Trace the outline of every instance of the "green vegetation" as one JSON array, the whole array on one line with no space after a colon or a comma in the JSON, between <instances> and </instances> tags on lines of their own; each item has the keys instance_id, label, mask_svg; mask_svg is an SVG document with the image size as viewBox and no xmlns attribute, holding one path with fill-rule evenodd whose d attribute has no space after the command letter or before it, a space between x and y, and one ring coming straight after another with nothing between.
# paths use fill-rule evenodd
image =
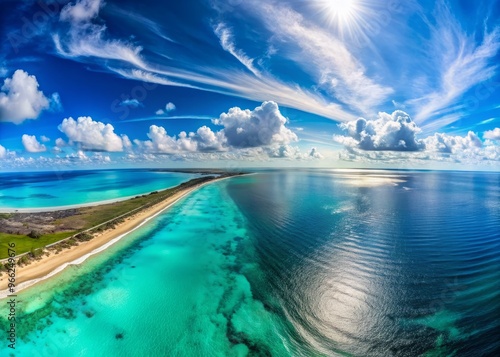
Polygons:
<instances>
[{"instance_id":1,"label":"green vegetation","mask_svg":"<svg viewBox=\"0 0 500 357\"><path fill-rule=\"evenodd\" d=\"M193 179L176 187L162 191L154 191L147 195L137 196L131 199L110 204L79 208L76 214L74 213L66 217L57 219L54 223L67 228L58 232L52 233L45 233L33 230L27 235L23 235L4 233L0 233L0 259L8 258L8 243L15 243L15 249L16 255L29 252L34 256L43 254L42 249L48 245L62 240L76 234L78 234L73 238L65 240L50 248L58 252L65 248L78 244L78 242L88 241L93 238L93 233L109 229L115 228L116 224L123 222L126 217L137 212L136 210L154 205L162 201L183 189L213 180L214 176L204 176L199 178ZM0 218L8 219L14 216L11 214L2 214ZM28 256L19 258L26 262L30 260ZM83 232L95 227L91 232Z\"/></svg>"},{"instance_id":2,"label":"green vegetation","mask_svg":"<svg viewBox=\"0 0 500 357\"><path fill-rule=\"evenodd\" d=\"M28 235L28 237L35 239L39 239L42 235L42 233L38 231L32 230Z\"/></svg>"},{"instance_id":3,"label":"green vegetation","mask_svg":"<svg viewBox=\"0 0 500 357\"><path fill-rule=\"evenodd\" d=\"M33 239L25 235L8 234L4 233L0 233L0 259L7 258L8 256L8 243L15 243L15 249L16 255L31 251L31 249L36 249L44 247L52 243L59 241L72 235L76 232L72 231L70 232L62 232L47 234L42 235L39 239Z\"/></svg>"}]
</instances>

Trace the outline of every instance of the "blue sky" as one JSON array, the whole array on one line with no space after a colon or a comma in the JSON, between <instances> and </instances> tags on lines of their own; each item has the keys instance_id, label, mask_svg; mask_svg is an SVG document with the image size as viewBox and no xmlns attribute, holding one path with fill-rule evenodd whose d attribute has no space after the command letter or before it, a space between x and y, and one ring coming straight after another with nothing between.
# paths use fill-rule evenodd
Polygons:
<instances>
[{"instance_id":1,"label":"blue sky","mask_svg":"<svg viewBox=\"0 0 500 357\"><path fill-rule=\"evenodd\" d=\"M46 168L143 167L204 167L287 166L433 168L498 170L500 166L500 7L498 1L420 1L330 0L290 1L194 0L179 2L97 0L5 1L0 2L1 45L0 60L0 167L6 170L37 170Z\"/></svg>"}]
</instances>

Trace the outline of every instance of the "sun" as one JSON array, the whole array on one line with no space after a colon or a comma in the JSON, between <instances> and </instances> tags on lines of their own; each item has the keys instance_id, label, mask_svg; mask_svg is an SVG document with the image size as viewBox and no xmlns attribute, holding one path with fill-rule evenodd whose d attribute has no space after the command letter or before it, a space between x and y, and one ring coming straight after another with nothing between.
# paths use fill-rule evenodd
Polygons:
<instances>
[{"instance_id":1,"label":"sun","mask_svg":"<svg viewBox=\"0 0 500 357\"><path fill-rule=\"evenodd\" d=\"M325 4L329 11L331 16L336 17L340 20L347 20L355 14L356 10L357 0L327 0Z\"/></svg>"},{"instance_id":2,"label":"sun","mask_svg":"<svg viewBox=\"0 0 500 357\"><path fill-rule=\"evenodd\" d=\"M356 32L360 30L360 24L363 20L362 18L365 14L366 10L364 2L366 0L316 0L316 4L317 8L327 23L337 29L341 35L348 33L354 34Z\"/></svg>"}]
</instances>

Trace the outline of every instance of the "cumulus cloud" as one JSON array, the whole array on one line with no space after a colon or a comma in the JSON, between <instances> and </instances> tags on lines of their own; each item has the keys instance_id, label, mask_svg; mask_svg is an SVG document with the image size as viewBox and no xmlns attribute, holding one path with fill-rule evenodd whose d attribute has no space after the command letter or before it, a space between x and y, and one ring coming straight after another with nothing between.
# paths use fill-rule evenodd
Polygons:
<instances>
[{"instance_id":1,"label":"cumulus cloud","mask_svg":"<svg viewBox=\"0 0 500 357\"><path fill-rule=\"evenodd\" d=\"M387 163L406 161L410 162L428 160L471 163L475 164L486 161L500 161L500 147L490 140L482 141L475 132L470 131L464 136L439 133L420 139L415 136L421 131L406 113L398 110L391 115L384 113L379 113L379 117L375 120L368 120L361 118L355 121L340 124L340 127L349 134L345 136L334 135L333 139L346 147L347 151L341 154L341 159L351 161L361 159L371 161L378 161L382 160ZM484 134L485 139L491 139L495 137L495 129Z\"/></svg>"},{"instance_id":2,"label":"cumulus cloud","mask_svg":"<svg viewBox=\"0 0 500 357\"><path fill-rule=\"evenodd\" d=\"M42 142L46 142L50 141L50 138L46 137L48 136L42 135L41 134L40 139Z\"/></svg>"},{"instance_id":3,"label":"cumulus cloud","mask_svg":"<svg viewBox=\"0 0 500 357\"><path fill-rule=\"evenodd\" d=\"M65 146L68 144L61 138L57 138L55 142L56 146L60 148Z\"/></svg>"},{"instance_id":4,"label":"cumulus cloud","mask_svg":"<svg viewBox=\"0 0 500 357\"><path fill-rule=\"evenodd\" d=\"M1 159L7 156L7 149L1 145L0 146L0 159Z\"/></svg>"},{"instance_id":5,"label":"cumulus cloud","mask_svg":"<svg viewBox=\"0 0 500 357\"><path fill-rule=\"evenodd\" d=\"M174 103L170 102L169 102L165 105L165 109L160 109L156 111L157 116L158 115L162 115L166 113L169 113L176 110L176 107Z\"/></svg>"},{"instance_id":6,"label":"cumulus cloud","mask_svg":"<svg viewBox=\"0 0 500 357\"><path fill-rule=\"evenodd\" d=\"M484 132L483 137L486 139L492 140L496 140L500 141L500 128L495 128L495 129L487 131Z\"/></svg>"},{"instance_id":7,"label":"cumulus cloud","mask_svg":"<svg viewBox=\"0 0 500 357\"><path fill-rule=\"evenodd\" d=\"M413 151L422 150L426 145L415 137L421 131L408 114L400 110L396 110L391 114L380 112L376 120L367 120L363 118L340 124L340 128L347 132L348 136L335 135L334 140L349 147L356 147L363 150Z\"/></svg>"},{"instance_id":8,"label":"cumulus cloud","mask_svg":"<svg viewBox=\"0 0 500 357\"><path fill-rule=\"evenodd\" d=\"M105 124L101 122L95 121L90 117L79 117L76 121L71 117L69 118L65 118L58 127L59 130L65 134L72 143L76 143L82 150L116 152L123 151L124 145L124 138L117 135L114 131L114 127L110 124Z\"/></svg>"},{"instance_id":9,"label":"cumulus cloud","mask_svg":"<svg viewBox=\"0 0 500 357\"><path fill-rule=\"evenodd\" d=\"M11 78L6 78L0 92L0 121L12 122L16 124L20 124L27 119L36 119L42 111L50 107L50 100L38 89L39 85L36 77L22 70L16 70Z\"/></svg>"},{"instance_id":10,"label":"cumulus cloud","mask_svg":"<svg viewBox=\"0 0 500 357\"><path fill-rule=\"evenodd\" d=\"M277 103L270 101L266 101L252 111L248 109L243 110L238 107L231 108L227 113L222 113L219 118L214 120L214 124L223 126L224 133L230 146L239 148L263 146L274 144L287 144L298 140L297 135L285 126L287 120L280 112Z\"/></svg>"},{"instance_id":11,"label":"cumulus cloud","mask_svg":"<svg viewBox=\"0 0 500 357\"><path fill-rule=\"evenodd\" d=\"M45 146L38 141L34 135L30 136L31 135L24 134L22 137L22 142L24 147L27 152L33 153L44 152L47 150Z\"/></svg>"},{"instance_id":12,"label":"cumulus cloud","mask_svg":"<svg viewBox=\"0 0 500 357\"><path fill-rule=\"evenodd\" d=\"M163 127L152 125L147 134L150 140L145 141L135 140L134 142L143 152L150 153L178 154L183 152L196 153L238 151L255 148L266 148L260 151L247 150L246 155L257 155L266 154L270 157L305 158L310 155L301 153L298 149L287 144L298 140L296 134L286 127L287 119L280 113L278 105L274 102L265 102L253 110L243 110L238 107L231 108L227 113L222 113L219 118L213 120L213 124L222 126L222 130L214 131L206 126L198 128L196 132L187 133L183 131L177 136L170 136ZM314 151L311 156L319 158L319 153Z\"/></svg>"},{"instance_id":13,"label":"cumulus cloud","mask_svg":"<svg viewBox=\"0 0 500 357\"><path fill-rule=\"evenodd\" d=\"M311 158L318 159L322 159L323 157L323 155L319 152L317 150L314 146L309 153L308 157L309 156Z\"/></svg>"},{"instance_id":14,"label":"cumulus cloud","mask_svg":"<svg viewBox=\"0 0 500 357\"><path fill-rule=\"evenodd\" d=\"M137 146L150 153L175 154L182 152L198 152L219 151L223 151L226 141L222 131L215 133L209 128L206 126L201 127L195 132L187 133L183 131L177 137L168 135L167 131L161 126L151 125L147 135L150 140L144 141L134 140Z\"/></svg>"},{"instance_id":15,"label":"cumulus cloud","mask_svg":"<svg viewBox=\"0 0 500 357\"><path fill-rule=\"evenodd\" d=\"M165 110L168 112L170 112L176 110L176 107L174 103L170 102L166 104Z\"/></svg>"},{"instance_id":16,"label":"cumulus cloud","mask_svg":"<svg viewBox=\"0 0 500 357\"><path fill-rule=\"evenodd\" d=\"M466 136L455 136L449 135L442 133L436 133L432 136L427 137L423 140L427 151L431 151L443 153L450 153L459 154L464 152L481 148L483 144L479 137L473 132L470 130Z\"/></svg>"}]
</instances>

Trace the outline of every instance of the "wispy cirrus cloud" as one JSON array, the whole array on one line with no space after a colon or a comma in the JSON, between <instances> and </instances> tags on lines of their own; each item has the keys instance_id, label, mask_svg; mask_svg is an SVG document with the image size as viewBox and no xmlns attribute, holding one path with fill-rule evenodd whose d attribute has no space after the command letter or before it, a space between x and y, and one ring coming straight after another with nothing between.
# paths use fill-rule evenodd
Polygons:
<instances>
[{"instance_id":1,"label":"wispy cirrus cloud","mask_svg":"<svg viewBox=\"0 0 500 357\"><path fill-rule=\"evenodd\" d=\"M254 65L254 59L250 58L241 50L236 48L231 31L224 23L218 23L214 29L214 33L219 37L220 43L223 49L228 52L233 56L241 63L251 72L258 77L262 76L260 72Z\"/></svg>"},{"instance_id":2,"label":"wispy cirrus cloud","mask_svg":"<svg viewBox=\"0 0 500 357\"><path fill-rule=\"evenodd\" d=\"M255 3L255 8L265 25L271 32L276 40L287 44L282 51L287 51L287 57L291 59L306 72L311 74L319 87L328 93L331 97L361 113L370 113L388 98L394 90L389 86L381 84L375 79L368 76L362 63L353 55L344 42L327 31L306 20L302 15L288 7L279 5Z\"/></svg>"},{"instance_id":3,"label":"wispy cirrus cloud","mask_svg":"<svg viewBox=\"0 0 500 357\"><path fill-rule=\"evenodd\" d=\"M431 131L447 125L467 114L467 101L462 98L467 92L476 86L489 80L497 73L498 65L494 60L500 48L500 28L494 27L491 31L484 26L481 42L476 40L478 34L468 34L452 13L448 5L441 0L436 6L434 18L423 17L430 31L430 41L426 53L427 57L425 60L435 64L436 71L428 75L437 78L436 82L423 80L423 87L424 95L407 101L415 112L415 120L425 131ZM486 84L482 91L487 93L476 94L477 100L481 100L484 96L488 97L495 89ZM422 82L422 78L418 79Z\"/></svg>"},{"instance_id":4,"label":"wispy cirrus cloud","mask_svg":"<svg viewBox=\"0 0 500 357\"><path fill-rule=\"evenodd\" d=\"M218 37L222 50L231 53L248 72L244 72L237 66L221 67L214 64L208 66L197 57L191 57L185 65L178 63L174 66L153 60L142 54L143 48L128 41L109 38L106 26L94 21L99 15L99 11L89 11L83 16L62 16L60 21L68 23L69 31L53 33L52 37L57 53L61 56L84 62L97 62L109 70L119 74L126 78L140 80L165 85L187 87L241 97L257 101L274 100L282 105L317 114L340 121L350 120L355 117L350 110L342 108L338 103L296 83L284 81L269 73L261 73L256 67L252 59L235 46L230 29L223 24L216 25L214 32ZM98 0L79 0L76 4L84 3L93 4L92 9L99 9L104 5ZM176 58L176 53L162 53L162 57ZM147 27L152 28L150 22Z\"/></svg>"}]
</instances>

